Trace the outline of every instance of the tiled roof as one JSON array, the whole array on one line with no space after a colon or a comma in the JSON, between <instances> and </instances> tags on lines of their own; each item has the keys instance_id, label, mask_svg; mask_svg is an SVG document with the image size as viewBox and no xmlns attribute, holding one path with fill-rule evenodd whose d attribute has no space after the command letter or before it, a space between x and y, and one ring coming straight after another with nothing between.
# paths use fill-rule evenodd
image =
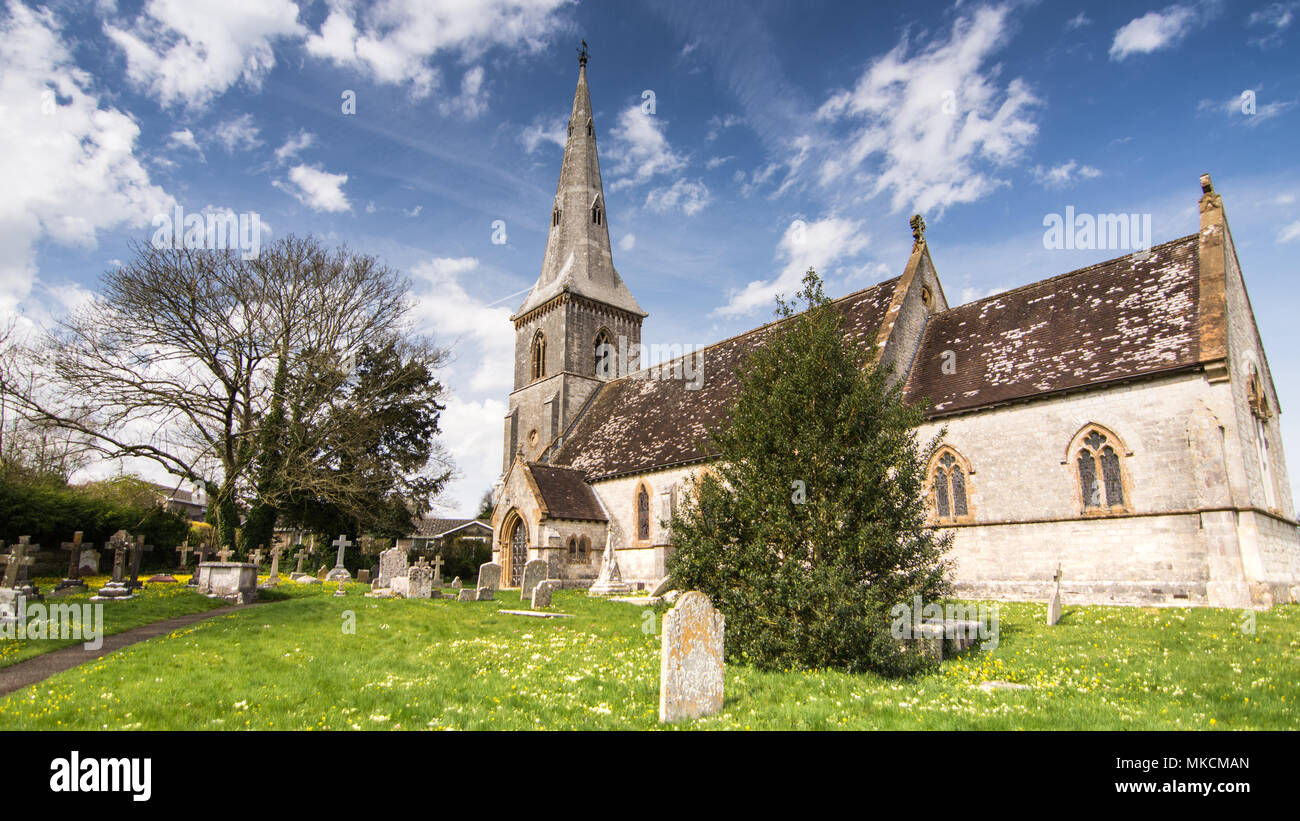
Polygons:
<instances>
[{"instance_id":1,"label":"tiled roof","mask_svg":"<svg viewBox=\"0 0 1300 821\"><path fill-rule=\"evenodd\" d=\"M541 496L549 518L558 519L608 521L608 517L582 471L534 463L527 465Z\"/></svg>"},{"instance_id":2,"label":"tiled roof","mask_svg":"<svg viewBox=\"0 0 1300 821\"><path fill-rule=\"evenodd\" d=\"M698 389L691 389L689 380L678 378L647 378L648 370L603 384L567 432L562 443L552 457L550 463L576 468L592 479L695 461L713 455L705 444L708 433L723 421L737 396L740 383L736 372L745 358L778 323L773 323L708 347L690 356L703 377ZM846 337L863 346L873 345L898 281L897 277L837 300L835 304L844 312Z\"/></svg>"},{"instance_id":3,"label":"tiled roof","mask_svg":"<svg viewBox=\"0 0 1300 821\"><path fill-rule=\"evenodd\" d=\"M424 518L416 524L415 536L421 538L436 538L448 532L473 523L477 523L490 529L490 524L481 520L471 519Z\"/></svg>"},{"instance_id":4,"label":"tiled roof","mask_svg":"<svg viewBox=\"0 0 1300 821\"><path fill-rule=\"evenodd\" d=\"M931 400L931 417L1047 393L1195 365L1198 360L1198 234L1153 247L1148 255L1131 254L948 310L930 319L904 389L907 401Z\"/></svg>"}]
</instances>

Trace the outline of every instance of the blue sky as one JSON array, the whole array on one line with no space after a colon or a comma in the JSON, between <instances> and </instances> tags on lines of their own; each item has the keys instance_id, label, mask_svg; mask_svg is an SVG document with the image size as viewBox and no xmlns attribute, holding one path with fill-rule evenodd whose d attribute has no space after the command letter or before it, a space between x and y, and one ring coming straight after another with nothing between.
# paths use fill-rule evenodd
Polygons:
<instances>
[{"instance_id":1,"label":"blue sky","mask_svg":"<svg viewBox=\"0 0 1300 821\"><path fill-rule=\"evenodd\" d=\"M40 327L93 293L99 274L153 234L153 218L174 208L258 213L269 237L307 232L379 257L414 281L416 323L456 353L443 378L452 392L443 430L461 475L443 501L442 513L468 513L497 475L513 352L510 316L539 272L582 38L590 43L589 77L617 269L647 312L644 341L704 345L771 319L773 294L792 292L802 269L815 264L835 297L900 273L911 244L908 216L920 210L948 300L955 305L1121 254L1125 251L1044 249L1044 216L1063 212L1150 214L1155 243L1197 231L1198 175L1209 171L1222 194L1282 404L1285 450L1300 459L1298 324L1292 320L1300 236L1300 2L1053 3L623 2L392 0L377 3L270 0L27 3L0 0L0 312ZM353 92L356 113L344 113L344 93ZM158 475L144 462L127 468Z\"/></svg>"}]
</instances>

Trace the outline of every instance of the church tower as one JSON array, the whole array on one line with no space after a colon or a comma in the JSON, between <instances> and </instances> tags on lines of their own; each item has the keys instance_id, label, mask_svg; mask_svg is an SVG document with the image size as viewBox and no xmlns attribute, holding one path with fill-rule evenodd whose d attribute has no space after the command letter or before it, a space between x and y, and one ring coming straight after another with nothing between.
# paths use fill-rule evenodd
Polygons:
<instances>
[{"instance_id":1,"label":"church tower","mask_svg":"<svg viewBox=\"0 0 1300 821\"><path fill-rule=\"evenodd\" d=\"M549 221L549 231L540 276L512 320L516 335L513 391L510 395L505 423L503 473L519 451L533 462L567 426L602 382L638 369L641 325L645 314L614 268L586 71L588 58L584 41L561 170Z\"/></svg>"}]
</instances>

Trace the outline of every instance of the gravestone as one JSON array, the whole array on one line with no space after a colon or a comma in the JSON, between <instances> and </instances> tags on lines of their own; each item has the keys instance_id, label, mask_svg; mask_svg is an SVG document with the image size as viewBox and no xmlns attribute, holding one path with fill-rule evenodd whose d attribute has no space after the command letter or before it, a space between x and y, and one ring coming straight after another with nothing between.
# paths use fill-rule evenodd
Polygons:
<instances>
[{"instance_id":1,"label":"gravestone","mask_svg":"<svg viewBox=\"0 0 1300 821\"><path fill-rule=\"evenodd\" d=\"M597 581L589 589L587 594L592 596L627 593L632 591L632 586L623 581L617 559L617 551L612 543L612 533L607 539L601 567Z\"/></svg>"},{"instance_id":2,"label":"gravestone","mask_svg":"<svg viewBox=\"0 0 1300 821\"><path fill-rule=\"evenodd\" d=\"M467 589L460 589L457 595L456 600L459 602L465 602L476 601L477 599L476 591Z\"/></svg>"},{"instance_id":3,"label":"gravestone","mask_svg":"<svg viewBox=\"0 0 1300 821\"><path fill-rule=\"evenodd\" d=\"M329 572L327 567L323 566L318 570L316 578L320 581L326 581Z\"/></svg>"},{"instance_id":4,"label":"gravestone","mask_svg":"<svg viewBox=\"0 0 1300 821\"><path fill-rule=\"evenodd\" d=\"M345 534L340 534L338 538L331 544L337 548L337 554L336 563L333 569L329 571L325 578L328 581L348 581L352 580L352 575L344 566L344 552L346 548L352 546L353 543L347 539Z\"/></svg>"},{"instance_id":5,"label":"gravestone","mask_svg":"<svg viewBox=\"0 0 1300 821\"><path fill-rule=\"evenodd\" d=\"M551 581L543 580L534 587L531 598L531 608L535 610L544 607L550 607L552 602L552 593L553 585Z\"/></svg>"},{"instance_id":6,"label":"gravestone","mask_svg":"<svg viewBox=\"0 0 1300 821\"><path fill-rule=\"evenodd\" d=\"M62 549L69 551L69 564L67 576L57 584L54 592L58 593L65 590L83 590L87 587L80 579L80 571L81 555L85 547L82 542L83 531L75 531L72 542L62 543Z\"/></svg>"},{"instance_id":7,"label":"gravestone","mask_svg":"<svg viewBox=\"0 0 1300 821\"><path fill-rule=\"evenodd\" d=\"M187 586L196 588L198 584L199 568L206 560L211 551L210 544L205 540L200 542L198 547L194 551L197 561L195 569Z\"/></svg>"},{"instance_id":8,"label":"gravestone","mask_svg":"<svg viewBox=\"0 0 1300 821\"><path fill-rule=\"evenodd\" d=\"M379 567L378 580L380 588L391 587L394 578L406 576L409 564L406 548L394 547L379 553Z\"/></svg>"},{"instance_id":9,"label":"gravestone","mask_svg":"<svg viewBox=\"0 0 1300 821\"><path fill-rule=\"evenodd\" d=\"M1062 574L1059 563L1054 579L1055 586L1048 603L1047 608L1047 625L1052 626L1058 623L1061 617L1061 602L1060 583Z\"/></svg>"},{"instance_id":10,"label":"gravestone","mask_svg":"<svg viewBox=\"0 0 1300 821\"><path fill-rule=\"evenodd\" d=\"M345 580L342 578L338 578L338 588L333 595L336 597L346 596L345 586L344 588Z\"/></svg>"},{"instance_id":11,"label":"gravestone","mask_svg":"<svg viewBox=\"0 0 1300 821\"><path fill-rule=\"evenodd\" d=\"M486 588L494 591L499 588L502 568L500 564L492 562L488 562L481 565L479 572L477 586L480 590Z\"/></svg>"},{"instance_id":12,"label":"gravestone","mask_svg":"<svg viewBox=\"0 0 1300 821\"><path fill-rule=\"evenodd\" d=\"M357 576L357 581L360 583L371 584L371 575L369 569L359 569Z\"/></svg>"},{"instance_id":13,"label":"gravestone","mask_svg":"<svg viewBox=\"0 0 1300 821\"><path fill-rule=\"evenodd\" d=\"M407 597L428 599L432 598L433 586L433 570L421 556L416 565L409 567L407 574L408 586Z\"/></svg>"},{"instance_id":14,"label":"gravestone","mask_svg":"<svg viewBox=\"0 0 1300 821\"><path fill-rule=\"evenodd\" d=\"M29 567L35 559L29 554L40 551L40 545L30 545L30 536L21 536L18 544L11 546L7 562L3 586L24 597L29 601L42 601L43 597L38 588L29 578Z\"/></svg>"},{"instance_id":15,"label":"gravestone","mask_svg":"<svg viewBox=\"0 0 1300 821\"><path fill-rule=\"evenodd\" d=\"M440 554L434 556L434 559L432 564L433 570L433 586L440 587L443 582L441 574L441 569L444 564Z\"/></svg>"},{"instance_id":16,"label":"gravestone","mask_svg":"<svg viewBox=\"0 0 1300 821\"><path fill-rule=\"evenodd\" d=\"M281 580L279 572L279 565L283 547L277 543L271 551L272 561L271 569L267 584L269 586L278 586Z\"/></svg>"},{"instance_id":17,"label":"gravestone","mask_svg":"<svg viewBox=\"0 0 1300 821\"><path fill-rule=\"evenodd\" d=\"M120 601L133 598L132 590L126 583L125 579L126 565L126 553L130 549L132 542L130 535L125 531L118 531L110 539L105 547L112 550L114 555L112 575L110 581L97 591L96 595L90 598L91 602L106 601Z\"/></svg>"},{"instance_id":18,"label":"gravestone","mask_svg":"<svg viewBox=\"0 0 1300 821\"><path fill-rule=\"evenodd\" d=\"M304 560L307 554L307 550L301 548L295 553L296 563L297 561L295 570L291 575L291 579L296 579L300 576L305 575L302 569Z\"/></svg>"},{"instance_id":19,"label":"gravestone","mask_svg":"<svg viewBox=\"0 0 1300 821\"><path fill-rule=\"evenodd\" d=\"M695 590L683 594L673 608L664 616L662 628L659 720L664 723L702 717L718 712L723 707L724 663L724 616L715 609L706 595Z\"/></svg>"},{"instance_id":20,"label":"gravestone","mask_svg":"<svg viewBox=\"0 0 1300 821\"><path fill-rule=\"evenodd\" d=\"M251 552L248 557L248 563L252 563L260 571L262 561L265 557L264 546L259 545L257 549Z\"/></svg>"},{"instance_id":21,"label":"gravestone","mask_svg":"<svg viewBox=\"0 0 1300 821\"><path fill-rule=\"evenodd\" d=\"M475 600L478 601L490 601L494 600L494 594L495 592L493 588L477 588Z\"/></svg>"},{"instance_id":22,"label":"gravestone","mask_svg":"<svg viewBox=\"0 0 1300 821\"><path fill-rule=\"evenodd\" d=\"M463 585L459 577L457 575L453 580L449 586L454 589L458 590L462 589Z\"/></svg>"},{"instance_id":23,"label":"gravestone","mask_svg":"<svg viewBox=\"0 0 1300 821\"><path fill-rule=\"evenodd\" d=\"M522 576L520 601L529 600L535 587L547 577L549 567L547 562L542 559L535 559L527 562Z\"/></svg>"},{"instance_id":24,"label":"gravestone","mask_svg":"<svg viewBox=\"0 0 1300 821\"><path fill-rule=\"evenodd\" d=\"M187 563L187 558L189 550L188 541L177 546L174 551L178 553L179 561L177 568L177 572L182 572L186 569Z\"/></svg>"},{"instance_id":25,"label":"gravestone","mask_svg":"<svg viewBox=\"0 0 1300 821\"><path fill-rule=\"evenodd\" d=\"M127 582L128 587L135 589L140 589L145 586L138 580L142 555L145 552L152 552L153 546L144 544L145 536L139 535L131 549L131 573L130 578Z\"/></svg>"}]
</instances>

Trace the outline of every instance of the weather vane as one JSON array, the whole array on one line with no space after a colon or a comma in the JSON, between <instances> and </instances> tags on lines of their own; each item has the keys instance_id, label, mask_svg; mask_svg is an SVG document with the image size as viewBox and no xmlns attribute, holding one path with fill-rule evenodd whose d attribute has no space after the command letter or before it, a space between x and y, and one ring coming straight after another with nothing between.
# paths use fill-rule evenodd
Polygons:
<instances>
[{"instance_id":1,"label":"weather vane","mask_svg":"<svg viewBox=\"0 0 1300 821\"><path fill-rule=\"evenodd\" d=\"M587 41L586 43L585 39L581 41L583 45L579 51L579 60L580 66L585 66L588 60L589 55Z\"/></svg>"}]
</instances>

